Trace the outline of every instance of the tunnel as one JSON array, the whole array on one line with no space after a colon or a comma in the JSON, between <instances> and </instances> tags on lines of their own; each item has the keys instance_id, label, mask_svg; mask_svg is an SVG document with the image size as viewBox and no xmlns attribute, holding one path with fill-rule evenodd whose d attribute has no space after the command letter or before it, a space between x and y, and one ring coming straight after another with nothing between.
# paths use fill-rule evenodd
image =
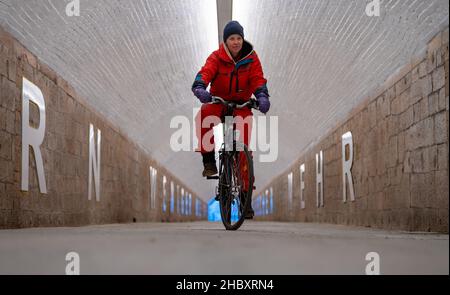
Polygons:
<instances>
[{"instance_id":1,"label":"tunnel","mask_svg":"<svg viewBox=\"0 0 450 295\"><path fill-rule=\"evenodd\" d=\"M448 207L449 198L448 149L449 121L449 2L442 0L93 0L1 0L0 5L0 274L103 274L198 275L409 274L449 274ZM227 119L240 112L250 114L242 130L227 129ZM197 119L214 110L219 116L213 128ZM210 151L203 151L204 135L209 135ZM234 220L242 220L234 229L225 224ZM216 173L205 176L207 165ZM215 97L224 97L223 104Z\"/></svg>"}]
</instances>

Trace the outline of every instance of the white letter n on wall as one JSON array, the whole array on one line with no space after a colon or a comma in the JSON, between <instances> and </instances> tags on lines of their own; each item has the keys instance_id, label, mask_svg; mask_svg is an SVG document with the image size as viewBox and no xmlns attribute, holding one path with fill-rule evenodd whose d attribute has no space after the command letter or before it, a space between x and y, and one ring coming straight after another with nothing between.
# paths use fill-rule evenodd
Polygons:
<instances>
[{"instance_id":1,"label":"white letter n on wall","mask_svg":"<svg viewBox=\"0 0 450 295\"><path fill-rule=\"evenodd\" d=\"M94 126L90 123L89 136L89 177L88 196L88 200L92 200L92 173L93 173L95 185L96 201L100 201L100 165L101 135L101 131L97 128L97 154L95 151L95 145Z\"/></svg>"},{"instance_id":2,"label":"white letter n on wall","mask_svg":"<svg viewBox=\"0 0 450 295\"><path fill-rule=\"evenodd\" d=\"M41 90L31 82L25 78L23 78L22 101L22 168L21 191L28 191L29 183L29 145L33 149L35 158L40 190L41 193L45 194L47 193L45 177L42 156L40 149L40 146L44 140L46 120L45 113L45 102ZM29 125L29 113L30 101L31 101L38 106L40 116L40 120L38 130Z\"/></svg>"}]
</instances>

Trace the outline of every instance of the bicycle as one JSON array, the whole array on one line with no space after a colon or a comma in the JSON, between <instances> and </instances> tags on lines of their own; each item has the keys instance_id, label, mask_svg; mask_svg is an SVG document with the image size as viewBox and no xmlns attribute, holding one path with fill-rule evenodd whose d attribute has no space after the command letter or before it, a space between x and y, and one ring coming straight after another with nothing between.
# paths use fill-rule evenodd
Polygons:
<instances>
[{"instance_id":1,"label":"bicycle","mask_svg":"<svg viewBox=\"0 0 450 295\"><path fill-rule=\"evenodd\" d=\"M219 172L218 176L208 176L207 179L219 179L218 184L216 187L216 198L219 202L222 222L227 230L237 230L243 223L247 212L251 204L252 198L254 180L252 156L244 142L236 141L236 123L229 124L225 118L228 116L233 116L234 109L241 109L245 107L253 108L258 110L257 101L252 99L240 105L235 102L227 101L219 97L213 96L211 104L221 103L227 107L222 117L224 141L219 151Z\"/></svg>"}]
</instances>

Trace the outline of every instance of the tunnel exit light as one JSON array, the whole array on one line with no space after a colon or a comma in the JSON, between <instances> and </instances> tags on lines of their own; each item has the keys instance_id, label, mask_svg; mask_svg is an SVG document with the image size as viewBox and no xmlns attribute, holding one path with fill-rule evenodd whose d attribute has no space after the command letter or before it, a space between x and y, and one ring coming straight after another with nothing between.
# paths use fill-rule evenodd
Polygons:
<instances>
[{"instance_id":1,"label":"tunnel exit light","mask_svg":"<svg viewBox=\"0 0 450 295\"><path fill-rule=\"evenodd\" d=\"M218 49L218 39L217 35L218 29L217 12L217 8L216 1L205 1L198 7L203 10L203 14L205 18L207 25L204 29L207 36L209 48L207 54Z\"/></svg>"}]
</instances>

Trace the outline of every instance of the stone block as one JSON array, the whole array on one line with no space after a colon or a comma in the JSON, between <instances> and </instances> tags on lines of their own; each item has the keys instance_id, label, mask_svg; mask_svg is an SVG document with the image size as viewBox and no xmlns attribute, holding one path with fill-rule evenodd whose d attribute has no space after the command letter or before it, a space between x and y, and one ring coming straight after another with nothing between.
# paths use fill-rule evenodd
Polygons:
<instances>
[{"instance_id":1,"label":"stone block","mask_svg":"<svg viewBox=\"0 0 450 295\"><path fill-rule=\"evenodd\" d=\"M422 78L426 76L427 74L427 62L426 60L422 62L419 65L419 78Z\"/></svg>"},{"instance_id":2,"label":"stone block","mask_svg":"<svg viewBox=\"0 0 450 295\"><path fill-rule=\"evenodd\" d=\"M428 96L428 106L427 111L428 109L428 114L426 115L432 115L438 112L439 110L439 92L435 92L432 94ZM443 90L445 89L440 89Z\"/></svg>"},{"instance_id":3,"label":"stone block","mask_svg":"<svg viewBox=\"0 0 450 295\"><path fill-rule=\"evenodd\" d=\"M381 191L370 195L367 199L367 209L370 210L375 210L382 211L384 206L384 203L383 205L385 198L384 193L385 192Z\"/></svg>"},{"instance_id":4,"label":"stone block","mask_svg":"<svg viewBox=\"0 0 450 295\"><path fill-rule=\"evenodd\" d=\"M22 77L24 77L32 82L37 85L35 81L36 81L35 76L35 68L33 68L30 64L19 61L17 70L17 74L16 83L22 80ZM39 85L37 86L40 88L43 86Z\"/></svg>"},{"instance_id":5,"label":"stone block","mask_svg":"<svg viewBox=\"0 0 450 295\"><path fill-rule=\"evenodd\" d=\"M58 112L54 112L55 122L55 133L61 136L64 136L65 134L65 122L66 118L64 115L64 114Z\"/></svg>"},{"instance_id":6,"label":"stone block","mask_svg":"<svg viewBox=\"0 0 450 295\"><path fill-rule=\"evenodd\" d=\"M411 82L412 84L417 81L418 81L420 77L419 72L419 66L415 66L411 71L412 79L411 77Z\"/></svg>"},{"instance_id":7,"label":"stone block","mask_svg":"<svg viewBox=\"0 0 450 295\"><path fill-rule=\"evenodd\" d=\"M429 173L411 174L411 208L432 208L432 204L436 202L435 185L435 176L434 172Z\"/></svg>"},{"instance_id":8,"label":"stone block","mask_svg":"<svg viewBox=\"0 0 450 295\"><path fill-rule=\"evenodd\" d=\"M395 86L390 87L385 93L385 96L388 101L391 102L395 99L396 95L396 91Z\"/></svg>"},{"instance_id":9,"label":"stone block","mask_svg":"<svg viewBox=\"0 0 450 295\"><path fill-rule=\"evenodd\" d=\"M390 103L389 99L387 99L385 95L382 95L378 97L376 101L377 113L377 120L378 122L384 119L388 116L390 115Z\"/></svg>"},{"instance_id":10,"label":"stone block","mask_svg":"<svg viewBox=\"0 0 450 295\"><path fill-rule=\"evenodd\" d=\"M443 49L442 47L436 50L436 67L438 67L442 66L444 62L445 54Z\"/></svg>"},{"instance_id":11,"label":"stone block","mask_svg":"<svg viewBox=\"0 0 450 295\"><path fill-rule=\"evenodd\" d=\"M405 209L410 208L410 174L403 174L399 185L394 185L390 186L385 189L385 193L384 208L387 209Z\"/></svg>"},{"instance_id":12,"label":"stone block","mask_svg":"<svg viewBox=\"0 0 450 295\"><path fill-rule=\"evenodd\" d=\"M16 105L20 100L21 99L20 92L15 83L14 83L9 80L2 77L1 78L1 84L0 86L2 90L0 100L0 106L5 108L11 111L15 111Z\"/></svg>"},{"instance_id":13,"label":"stone block","mask_svg":"<svg viewBox=\"0 0 450 295\"><path fill-rule=\"evenodd\" d=\"M16 83L17 78L17 74L18 70L17 71L18 64L15 59L11 59L10 57L7 62L8 75L8 79L13 82Z\"/></svg>"},{"instance_id":14,"label":"stone block","mask_svg":"<svg viewBox=\"0 0 450 295\"><path fill-rule=\"evenodd\" d=\"M400 131L406 130L407 129L414 124L414 109L413 107L409 107L408 109L401 114L400 113L399 120L399 127Z\"/></svg>"},{"instance_id":15,"label":"stone block","mask_svg":"<svg viewBox=\"0 0 450 295\"><path fill-rule=\"evenodd\" d=\"M429 51L427 55L427 73L430 74L436 69L437 65L437 49L433 51Z\"/></svg>"},{"instance_id":16,"label":"stone block","mask_svg":"<svg viewBox=\"0 0 450 295\"><path fill-rule=\"evenodd\" d=\"M420 100L422 99L423 95L423 91L422 87L425 80L426 79L422 78L412 83L411 87L410 98L410 105L414 105L415 104Z\"/></svg>"},{"instance_id":17,"label":"stone block","mask_svg":"<svg viewBox=\"0 0 450 295\"><path fill-rule=\"evenodd\" d=\"M444 111L439 113L434 116L434 133L435 143L438 144L444 143L448 142L448 131L449 133L448 126L448 111Z\"/></svg>"},{"instance_id":18,"label":"stone block","mask_svg":"<svg viewBox=\"0 0 450 295\"><path fill-rule=\"evenodd\" d=\"M431 204L430 206L434 208L444 209L448 209L449 203L449 177L448 170L442 170L440 171L436 171L435 174L435 196L436 197L431 200Z\"/></svg>"},{"instance_id":19,"label":"stone block","mask_svg":"<svg viewBox=\"0 0 450 295\"><path fill-rule=\"evenodd\" d=\"M429 108L428 100L429 99L425 98L420 100L413 106L414 118L414 123L416 123L423 120L429 116L429 111L428 106Z\"/></svg>"},{"instance_id":20,"label":"stone block","mask_svg":"<svg viewBox=\"0 0 450 295\"><path fill-rule=\"evenodd\" d=\"M387 118L388 130L387 128L388 137L389 136L397 135L399 133L400 129L400 125L399 120L400 122L400 117L397 115L392 115Z\"/></svg>"},{"instance_id":21,"label":"stone block","mask_svg":"<svg viewBox=\"0 0 450 295\"><path fill-rule=\"evenodd\" d=\"M5 108L1 107L0 108L0 130L5 130L6 128L6 114L7 110Z\"/></svg>"},{"instance_id":22,"label":"stone block","mask_svg":"<svg viewBox=\"0 0 450 295\"><path fill-rule=\"evenodd\" d=\"M410 104L414 104L421 99L421 98L426 97L432 93L433 89L432 77L431 75L427 75L415 82L411 85L410 98Z\"/></svg>"},{"instance_id":23,"label":"stone block","mask_svg":"<svg viewBox=\"0 0 450 295\"><path fill-rule=\"evenodd\" d=\"M397 96L398 96L411 86L412 78L412 73L410 72L406 75L395 84L396 92Z\"/></svg>"},{"instance_id":24,"label":"stone block","mask_svg":"<svg viewBox=\"0 0 450 295\"><path fill-rule=\"evenodd\" d=\"M449 97L445 95L445 89L441 89L439 92L438 99L438 111L444 110L448 110L449 101Z\"/></svg>"},{"instance_id":25,"label":"stone block","mask_svg":"<svg viewBox=\"0 0 450 295\"><path fill-rule=\"evenodd\" d=\"M407 90L403 92L394 99L391 103L391 113L395 115L398 115L402 113L406 110L407 110L410 104L410 100L411 88L408 88Z\"/></svg>"},{"instance_id":26,"label":"stone block","mask_svg":"<svg viewBox=\"0 0 450 295\"><path fill-rule=\"evenodd\" d=\"M441 49L441 56L443 63L443 64L448 63L449 59L449 45L448 43L444 45L443 45Z\"/></svg>"},{"instance_id":27,"label":"stone block","mask_svg":"<svg viewBox=\"0 0 450 295\"><path fill-rule=\"evenodd\" d=\"M445 96L448 97L449 95L449 64L448 60L445 64L444 62L445 78Z\"/></svg>"},{"instance_id":28,"label":"stone block","mask_svg":"<svg viewBox=\"0 0 450 295\"><path fill-rule=\"evenodd\" d=\"M444 87L445 85L445 71L444 66L439 66L432 74L432 79L433 91L437 91Z\"/></svg>"},{"instance_id":29,"label":"stone block","mask_svg":"<svg viewBox=\"0 0 450 295\"><path fill-rule=\"evenodd\" d=\"M0 52L0 76L7 77L8 73L7 66L7 55L2 52Z\"/></svg>"},{"instance_id":30,"label":"stone block","mask_svg":"<svg viewBox=\"0 0 450 295\"><path fill-rule=\"evenodd\" d=\"M37 70L40 72L55 84L57 83L57 76L56 72L47 65L40 61L39 61L37 66Z\"/></svg>"},{"instance_id":31,"label":"stone block","mask_svg":"<svg viewBox=\"0 0 450 295\"><path fill-rule=\"evenodd\" d=\"M432 230L436 232L447 233L448 235L449 231L449 212L448 208L446 209L438 209L438 223L434 225L433 224Z\"/></svg>"},{"instance_id":32,"label":"stone block","mask_svg":"<svg viewBox=\"0 0 450 295\"><path fill-rule=\"evenodd\" d=\"M66 94L73 98L77 97L76 94L76 93L72 86L65 80L62 77L58 76L57 76L57 86L61 88Z\"/></svg>"},{"instance_id":33,"label":"stone block","mask_svg":"<svg viewBox=\"0 0 450 295\"><path fill-rule=\"evenodd\" d=\"M0 130L0 158L11 161L12 159L12 154L13 146L12 135L4 131Z\"/></svg>"},{"instance_id":34,"label":"stone block","mask_svg":"<svg viewBox=\"0 0 450 295\"><path fill-rule=\"evenodd\" d=\"M377 121L376 102L374 101L370 103L368 107L369 123L370 130L376 126L377 122Z\"/></svg>"},{"instance_id":35,"label":"stone block","mask_svg":"<svg viewBox=\"0 0 450 295\"><path fill-rule=\"evenodd\" d=\"M433 146L423 148L412 151L410 161L412 168L413 173L425 173L433 171L437 169L437 146L433 145Z\"/></svg>"},{"instance_id":36,"label":"stone block","mask_svg":"<svg viewBox=\"0 0 450 295\"><path fill-rule=\"evenodd\" d=\"M403 166L401 165L399 165L395 167L388 168L388 173L387 177L388 185L391 186L399 185L401 181L402 175L403 177Z\"/></svg>"},{"instance_id":37,"label":"stone block","mask_svg":"<svg viewBox=\"0 0 450 295\"><path fill-rule=\"evenodd\" d=\"M414 231L427 232L431 231L431 229L430 225L432 222L432 218L436 216L437 210L435 210L427 208L412 208L409 213L409 230Z\"/></svg>"},{"instance_id":38,"label":"stone block","mask_svg":"<svg viewBox=\"0 0 450 295\"><path fill-rule=\"evenodd\" d=\"M403 172L406 173L411 173L412 171L411 154L410 150L409 152L408 150L405 154L403 162Z\"/></svg>"},{"instance_id":39,"label":"stone block","mask_svg":"<svg viewBox=\"0 0 450 295\"><path fill-rule=\"evenodd\" d=\"M412 150L416 149L420 147L429 146L434 143L433 137L434 137L433 133L434 127L434 121L433 117L429 117L424 120L417 123L410 127L406 132L405 142L407 150Z\"/></svg>"},{"instance_id":40,"label":"stone block","mask_svg":"<svg viewBox=\"0 0 450 295\"><path fill-rule=\"evenodd\" d=\"M446 170L448 170L448 163L449 161L448 156L449 154L448 143L444 143L437 146L437 170L441 171Z\"/></svg>"},{"instance_id":41,"label":"stone block","mask_svg":"<svg viewBox=\"0 0 450 295\"><path fill-rule=\"evenodd\" d=\"M11 183L15 182L14 181L14 168L13 164L10 160L6 160L2 158L0 158L0 168L1 166L0 173L0 182Z\"/></svg>"},{"instance_id":42,"label":"stone block","mask_svg":"<svg viewBox=\"0 0 450 295\"><path fill-rule=\"evenodd\" d=\"M15 134L15 125L16 127L15 113L9 110L6 110L6 120L5 131L11 134Z\"/></svg>"},{"instance_id":43,"label":"stone block","mask_svg":"<svg viewBox=\"0 0 450 295\"><path fill-rule=\"evenodd\" d=\"M38 60L34 54L33 54L23 46L23 45L16 41L14 41L13 46L13 50L16 58L20 60L34 68L37 68Z\"/></svg>"},{"instance_id":44,"label":"stone block","mask_svg":"<svg viewBox=\"0 0 450 295\"><path fill-rule=\"evenodd\" d=\"M390 138L389 137L388 149L386 154L384 158L385 160L385 167L390 168L394 167L397 165L398 147L398 136L394 136Z\"/></svg>"}]
</instances>

